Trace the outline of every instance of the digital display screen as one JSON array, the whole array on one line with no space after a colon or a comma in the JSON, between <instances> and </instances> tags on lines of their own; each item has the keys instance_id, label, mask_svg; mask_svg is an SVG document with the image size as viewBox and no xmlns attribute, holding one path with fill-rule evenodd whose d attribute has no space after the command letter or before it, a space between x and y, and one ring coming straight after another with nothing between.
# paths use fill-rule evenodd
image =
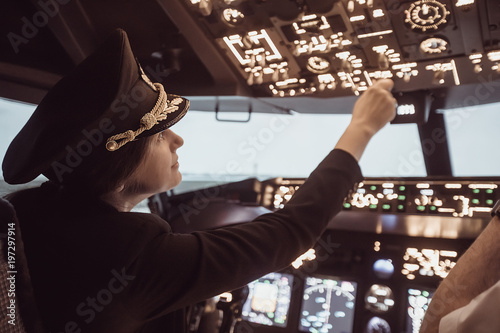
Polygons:
<instances>
[{"instance_id":1,"label":"digital display screen","mask_svg":"<svg viewBox=\"0 0 500 333\"><path fill-rule=\"evenodd\" d=\"M307 277L305 283L300 318L299 330L305 332L332 333L352 333L354 316L357 285L355 282L342 280L334 278L320 277Z\"/></svg>"},{"instance_id":2,"label":"digital display screen","mask_svg":"<svg viewBox=\"0 0 500 333\"><path fill-rule=\"evenodd\" d=\"M269 326L286 327L293 281L293 276L289 274L275 273L270 273L256 280L248 285L249 289L249 294L247 299L242 308L242 319L251 322Z\"/></svg>"},{"instance_id":3,"label":"digital display screen","mask_svg":"<svg viewBox=\"0 0 500 333\"><path fill-rule=\"evenodd\" d=\"M425 313L432 298L434 291L425 290L409 288L408 291L408 303L406 317L406 333L418 333L420 329Z\"/></svg>"}]
</instances>

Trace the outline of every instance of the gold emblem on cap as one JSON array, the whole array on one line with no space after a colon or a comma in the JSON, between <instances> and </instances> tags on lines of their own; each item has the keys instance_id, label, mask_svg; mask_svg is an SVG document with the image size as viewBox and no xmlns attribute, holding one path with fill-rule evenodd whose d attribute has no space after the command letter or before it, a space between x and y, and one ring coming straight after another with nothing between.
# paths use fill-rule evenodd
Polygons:
<instances>
[{"instance_id":1,"label":"gold emblem on cap","mask_svg":"<svg viewBox=\"0 0 500 333\"><path fill-rule=\"evenodd\" d=\"M137 62L140 73L140 76L143 81L155 91L157 91L156 87L155 87L153 82L150 79L145 73L142 68L142 67L139 62Z\"/></svg>"},{"instance_id":2,"label":"gold emblem on cap","mask_svg":"<svg viewBox=\"0 0 500 333\"><path fill-rule=\"evenodd\" d=\"M144 115L143 116L140 121L140 127L135 131L130 130L113 136L107 139L106 148L109 151L116 151L128 142L135 140L136 137L145 131L152 128L161 121L166 119L170 113L174 112L179 109L178 105L182 103L183 99L179 97L169 101L163 86L159 83L152 83L154 90L159 92L158 100L152 110Z\"/></svg>"}]
</instances>

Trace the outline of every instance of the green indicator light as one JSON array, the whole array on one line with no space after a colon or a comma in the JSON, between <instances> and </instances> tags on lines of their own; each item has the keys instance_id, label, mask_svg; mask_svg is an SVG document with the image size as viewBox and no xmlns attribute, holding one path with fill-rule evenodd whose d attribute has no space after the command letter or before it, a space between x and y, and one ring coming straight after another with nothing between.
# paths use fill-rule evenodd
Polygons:
<instances>
[{"instance_id":1,"label":"green indicator light","mask_svg":"<svg viewBox=\"0 0 500 333\"><path fill-rule=\"evenodd\" d=\"M375 204L370 204L369 207L371 209L376 209L377 207L377 205Z\"/></svg>"},{"instance_id":2,"label":"green indicator light","mask_svg":"<svg viewBox=\"0 0 500 333\"><path fill-rule=\"evenodd\" d=\"M490 199L487 199L486 202L487 205L493 205L493 203L494 201Z\"/></svg>"},{"instance_id":3,"label":"green indicator light","mask_svg":"<svg viewBox=\"0 0 500 333\"><path fill-rule=\"evenodd\" d=\"M274 318L274 313L270 312L267 313L267 314L269 318Z\"/></svg>"},{"instance_id":4,"label":"green indicator light","mask_svg":"<svg viewBox=\"0 0 500 333\"><path fill-rule=\"evenodd\" d=\"M405 200L406 198L406 196L404 195L399 195L398 198L398 200Z\"/></svg>"},{"instance_id":5,"label":"green indicator light","mask_svg":"<svg viewBox=\"0 0 500 333\"><path fill-rule=\"evenodd\" d=\"M437 207L436 209L436 206L430 206L430 210L432 211L436 211Z\"/></svg>"},{"instance_id":6,"label":"green indicator light","mask_svg":"<svg viewBox=\"0 0 500 333\"><path fill-rule=\"evenodd\" d=\"M473 189L473 193L476 194L480 193L480 190L478 189Z\"/></svg>"},{"instance_id":7,"label":"green indicator light","mask_svg":"<svg viewBox=\"0 0 500 333\"><path fill-rule=\"evenodd\" d=\"M424 211L425 210L425 206L419 205L418 207L417 205L417 210L420 211Z\"/></svg>"},{"instance_id":8,"label":"green indicator light","mask_svg":"<svg viewBox=\"0 0 500 333\"><path fill-rule=\"evenodd\" d=\"M404 210L404 205L399 205L397 206L398 210Z\"/></svg>"},{"instance_id":9,"label":"green indicator light","mask_svg":"<svg viewBox=\"0 0 500 333\"><path fill-rule=\"evenodd\" d=\"M376 190L376 186L372 185L370 188L370 190L375 191Z\"/></svg>"},{"instance_id":10,"label":"green indicator light","mask_svg":"<svg viewBox=\"0 0 500 333\"><path fill-rule=\"evenodd\" d=\"M405 186L399 186L399 190L401 191L405 191L406 190Z\"/></svg>"},{"instance_id":11,"label":"green indicator light","mask_svg":"<svg viewBox=\"0 0 500 333\"><path fill-rule=\"evenodd\" d=\"M388 210L392 207L388 204L385 204L381 207L385 210Z\"/></svg>"},{"instance_id":12,"label":"green indicator light","mask_svg":"<svg viewBox=\"0 0 500 333\"><path fill-rule=\"evenodd\" d=\"M486 192L488 194L492 194L493 192L493 190L491 189L487 189Z\"/></svg>"},{"instance_id":13,"label":"green indicator light","mask_svg":"<svg viewBox=\"0 0 500 333\"><path fill-rule=\"evenodd\" d=\"M425 297L428 297L429 295L430 294L426 291L422 291L422 295Z\"/></svg>"},{"instance_id":14,"label":"green indicator light","mask_svg":"<svg viewBox=\"0 0 500 333\"><path fill-rule=\"evenodd\" d=\"M348 209L351 208L351 204L349 203L344 203L344 208Z\"/></svg>"},{"instance_id":15,"label":"green indicator light","mask_svg":"<svg viewBox=\"0 0 500 333\"><path fill-rule=\"evenodd\" d=\"M475 204L479 204L479 199L472 199L472 203Z\"/></svg>"}]
</instances>

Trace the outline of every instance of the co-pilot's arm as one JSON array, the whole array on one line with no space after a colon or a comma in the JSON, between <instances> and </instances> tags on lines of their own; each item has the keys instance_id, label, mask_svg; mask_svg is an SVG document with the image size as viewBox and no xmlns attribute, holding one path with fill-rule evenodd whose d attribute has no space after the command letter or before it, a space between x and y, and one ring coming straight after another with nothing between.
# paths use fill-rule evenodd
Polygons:
<instances>
[{"instance_id":1,"label":"co-pilot's arm","mask_svg":"<svg viewBox=\"0 0 500 333\"><path fill-rule=\"evenodd\" d=\"M421 328L420 333L437 333L439 330L439 324L442 317L451 312L466 305L474 298L495 284L500 280L500 219L496 216L478 237L468 250L461 256L456 265L450 272L437 289L430 304L423 321Z\"/></svg>"}]
</instances>

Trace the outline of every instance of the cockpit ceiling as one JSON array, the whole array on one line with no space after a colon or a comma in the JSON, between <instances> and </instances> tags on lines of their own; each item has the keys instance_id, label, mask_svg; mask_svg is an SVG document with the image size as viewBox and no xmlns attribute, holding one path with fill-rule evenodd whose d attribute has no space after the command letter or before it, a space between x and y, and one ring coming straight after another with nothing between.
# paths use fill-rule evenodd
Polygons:
<instances>
[{"instance_id":1,"label":"cockpit ceiling","mask_svg":"<svg viewBox=\"0 0 500 333\"><path fill-rule=\"evenodd\" d=\"M0 96L36 103L54 83L88 55L114 29L120 27L128 32L134 50L146 71L154 80L164 82L167 88L179 94L191 96L243 96L273 99L278 97L351 98L360 94L379 78L393 78L396 92L430 91L442 102L440 106L445 108L481 104L499 101L500 74L500 2L493 0L425 0L411 1L377 0L199 0L116 1L43 0L39 1L18 1L0 5L7 14L0 24L4 37L0 43Z\"/></svg>"}]
</instances>

